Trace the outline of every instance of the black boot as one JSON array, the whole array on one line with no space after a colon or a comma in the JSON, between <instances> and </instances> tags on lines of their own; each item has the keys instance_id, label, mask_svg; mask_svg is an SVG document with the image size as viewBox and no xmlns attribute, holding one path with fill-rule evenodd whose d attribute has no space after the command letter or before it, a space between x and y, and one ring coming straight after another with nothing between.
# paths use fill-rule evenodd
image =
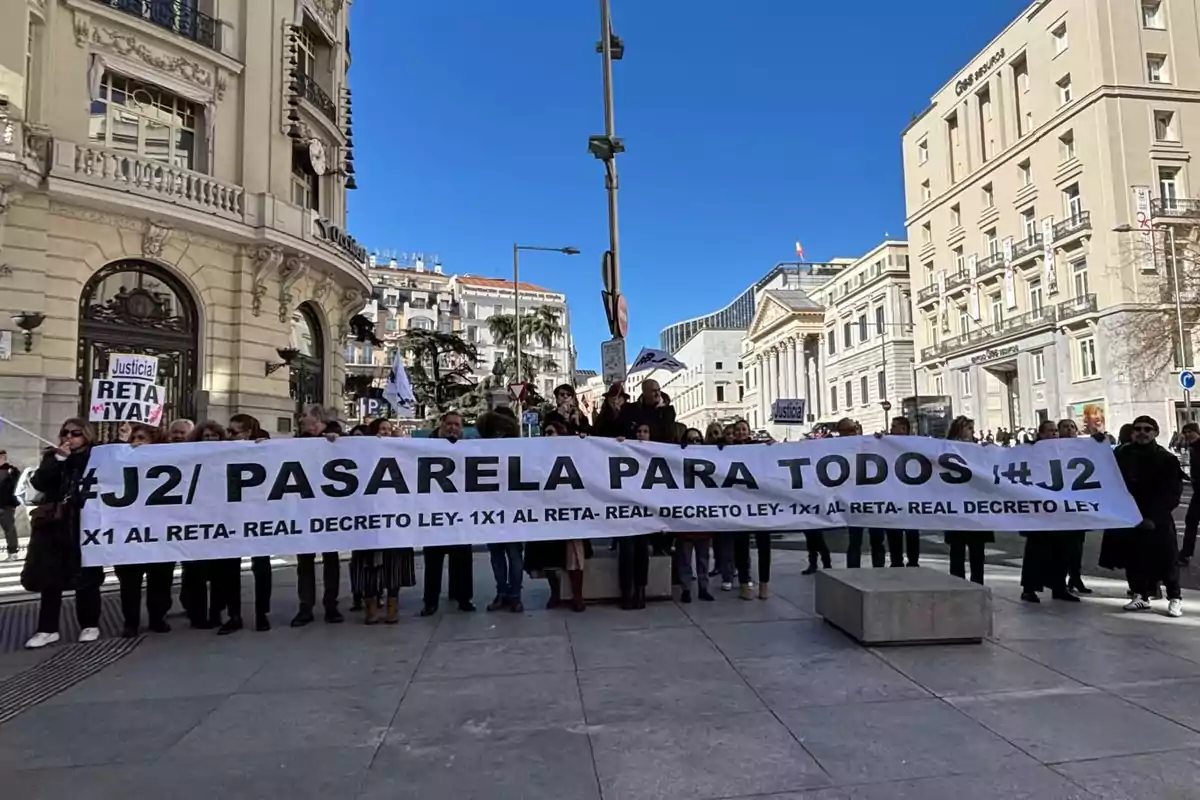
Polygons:
<instances>
[{"instance_id":1,"label":"black boot","mask_svg":"<svg viewBox=\"0 0 1200 800\"><path fill-rule=\"evenodd\" d=\"M644 586L635 588L634 607L636 609L645 609L646 605L645 595L646 597L646 589Z\"/></svg>"},{"instance_id":2,"label":"black boot","mask_svg":"<svg viewBox=\"0 0 1200 800\"><path fill-rule=\"evenodd\" d=\"M818 564L816 558L811 558L808 563L808 567L802 571L801 575L810 575L815 574L818 570Z\"/></svg>"},{"instance_id":3,"label":"black boot","mask_svg":"<svg viewBox=\"0 0 1200 800\"><path fill-rule=\"evenodd\" d=\"M550 597L546 605L546 609L555 609L561 605L561 578L557 570L546 571L546 577L550 590Z\"/></svg>"}]
</instances>

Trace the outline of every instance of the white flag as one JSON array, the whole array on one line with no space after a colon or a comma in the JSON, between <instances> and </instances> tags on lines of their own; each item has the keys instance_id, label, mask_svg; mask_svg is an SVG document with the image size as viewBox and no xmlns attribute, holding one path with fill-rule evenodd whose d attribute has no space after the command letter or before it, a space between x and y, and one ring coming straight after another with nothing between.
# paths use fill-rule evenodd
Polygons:
<instances>
[{"instance_id":1,"label":"white flag","mask_svg":"<svg viewBox=\"0 0 1200 800\"><path fill-rule=\"evenodd\" d=\"M388 382L383 391L383 399L389 403L398 418L409 419L415 416L415 396L404 366L402 350L397 349L394 363Z\"/></svg>"},{"instance_id":2,"label":"white flag","mask_svg":"<svg viewBox=\"0 0 1200 800\"><path fill-rule=\"evenodd\" d=\"M628 371L634 372L651 369L659 369L674 373L686 369L684 364L665 351L648 348L643 348Z\"/></svg>"}]
</instances>

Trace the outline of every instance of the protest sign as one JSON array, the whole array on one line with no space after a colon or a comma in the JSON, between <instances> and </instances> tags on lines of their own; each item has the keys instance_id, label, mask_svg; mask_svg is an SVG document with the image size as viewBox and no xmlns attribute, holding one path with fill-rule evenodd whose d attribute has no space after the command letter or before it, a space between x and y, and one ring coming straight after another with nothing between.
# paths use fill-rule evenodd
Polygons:
<instances>
[{"instance_id":1,"label":"protest sign","mask_svg":"<svg viewBox=\"0 0 1200 800\"><path fill-rule=\"evenodd\" d=\"M1063 440L1007 449L915 437L852 437L773 445L680 447L591 437L457 441L344 436L336 441L313 439L144 446L110 445L94 448L84 482L81 542L85 564L99 565L436 545L589 538L651 533L820 529L843 526L972 531L1045 531L1132 527L1142 519L1120 476L1111 449L1090 439Z\"/></svg>"},{"instance_id":2,"label":"protest sign","mask_svg":"<svg viewBox=\"0 0 1200 800\"><path fill-rule=\"evenodd\" d=\"M109 361L108 378L113 379L124 379L141 381L152 384L156 383L158 368L158 357L136 354L109 354Z\"/></svg>"},{"instance_id":3,"label":"protest sign","mask_svg":"<svg viewBox=\"0 0 1200 800\"><path fill-rule=\"evenodd\" d=\"M120 379L93 379L91 401L89 407L89 420L103 422L138 422L154 425L161 424L165 387L135 379L124 378Z\"/></svg>"}]
</instances>

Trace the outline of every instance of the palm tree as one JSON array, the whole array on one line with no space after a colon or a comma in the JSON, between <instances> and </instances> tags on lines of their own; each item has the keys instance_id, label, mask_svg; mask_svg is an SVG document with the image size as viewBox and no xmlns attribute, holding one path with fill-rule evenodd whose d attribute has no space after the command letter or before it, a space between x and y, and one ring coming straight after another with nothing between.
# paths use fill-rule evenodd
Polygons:
<instances>
[{"instance_id":1,"label":"palm tree","mask_svg":"<svg viewBox=\"0 0 1200 800\"><path fill-rule=\"evenodd\" d=\"M506 356L503 360L505 379L511 382L520 381L533 385L541 372L557 372L560 366L549 356L536 356L525 351L529 343L535 343L546 349L551 349L564 332L557 309L547 306L539 306L525 311L520 318L520 329L522 345L521 376L516 375L516 316L512 314L493 315L486 321L494 343L505 348Z\"/></svg>"},{"instance_id":2,"label":"palm tree","mask_svg":"<svg viewBox=\"0 0 1200 800\"><path fill-rule=\"evenodd\" d=\"M409 328L397 342L397 348L406 355L406 368L417 402L437 414L474 387L473 371L480 358L476 346L464 340L456 334L424 329Z\"/></svg>"}]
</instances>

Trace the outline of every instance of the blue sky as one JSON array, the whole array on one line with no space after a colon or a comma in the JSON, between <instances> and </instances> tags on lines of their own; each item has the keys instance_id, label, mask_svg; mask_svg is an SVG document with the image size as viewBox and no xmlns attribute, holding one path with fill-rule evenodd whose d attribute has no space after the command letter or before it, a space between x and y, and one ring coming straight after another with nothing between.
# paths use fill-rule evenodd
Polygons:
<instances>
[{"instance_id":1,"label":"blue sky","mask_svg":"<svg viewBox=\"0 0 1200 800\"><path fill-rule=\"evenodd\" d=\"M626 41L626 57L615 65L616 124L628 150L619 160L622 279L630 310L629 357L642 345L655 345L663 326L722 307L778 261L793 260L794 240L802 240L809 260L861 255L884 238L905 233L899 133L930 96L1028 4L1026 0L927 0L918 4L885 0L825 3L795 0L613 0L614 29ZM608 242L602 166L586 152L587 136L603 132L597 0L357 0L352 9L354 118L358 191L351 193L349 228L369 248L438 253L447 271L510 277L512 243L579 247L580 257L532 254L522 257L522 279L568 293L581 368L597 368L600 342L609 336L600 299L600 258Z\"/></svg>"}]
</instances>

